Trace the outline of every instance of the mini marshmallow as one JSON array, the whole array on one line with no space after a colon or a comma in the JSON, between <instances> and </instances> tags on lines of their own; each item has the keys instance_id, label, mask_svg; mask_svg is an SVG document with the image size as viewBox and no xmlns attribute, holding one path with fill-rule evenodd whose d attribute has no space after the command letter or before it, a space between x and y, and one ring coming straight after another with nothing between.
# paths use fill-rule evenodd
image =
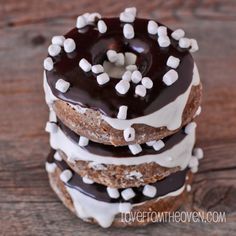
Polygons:
<instances>
[{"instance_id":1,"label":"mini marshmallow","mask_svg":"<svg viewBox=\"0 0 236 236\"><path fill-rule=\"evenodd\" d=\"M135 155L141 152L142 151L142 147L138 144L132 144L134 145L130 145L128 146L133 155Z\"/></svg>"},{"instance_id":2,"label":"mini marshmallow","mask_svg":"<svg viewBox=\"0 0 236 236\"><path fill-rule=\"evenodd\" d=\"M115 199L119 198L120 195L118 190L115 188L107 187L107 192L108 194L111 198Z\"/></svg>"},{"instance_id":3,"label":"mini marshmallow","mask_svg":"<svg viewBox=\"0 0 236 236\"><path fill-rule=\"evenodd\" d=\"M90 179L86 176L85 176L83 177L82 178L83 182L87 184L93 184L94 182L94 181Z\"/></svg>"},{"instance_id":4,"label":"mini marshmallow","mask_svg":"<svg viewBox=\"0 0 236 236\"><path fill-rule=\"evenodd\" d=\"M53 61L51 57L46 57L48 58L44 59L43 66L44 64L44 69L48 71L51 71L53 68Z\"/></svg>"},{"instance_id":5,"label":"mini marshmallow","mask_svg":"<svg viewBox=\"0 0 236 236\"><path fill-rule=\"evenodd\" d=\"M56 123L57 122L57 118L56 114L53 110L52 111L50 107L49 116L49 121L51 122L55 122Z\"/></svg>"},{"instance_id":6,"label":"mini marshmallow","mask_svg":"<svg viewBox=\"0 0 236 236\"><path fill-rule=\"evenodd\" d=\"M157 33L159 37L163 36L167 36L167 27L163 26L159 26L157 29Z\"/></svg>"},{"instance_id":7,"label":"mini marshmallow","mask_svg":"<svg viewBox=\"0 0 236 236\"><path fill-rule=\"evenodd\" d=\"M187 192L190 192L191 190L191 185L187 185L186 188Z\"/></svg>"},{"instance_id":8,"label":"mini marshmallow","mask_svg":"<svg viewBox=\"0 0 236 236\"><path fill-rule=\"evenodd\" d=\"M55 163L51 163L47 162L45 164L45 168L48 173L53 173L55 170L57 166Z\"/></svg>"},{"instance_id":9,"label":"mini marshmallow","mask_svg":"<svg viewBox=\"0 0 236 236\"><path fill-rule=\"evenodd\" d=\"M55 152L54 157L54 159L58 161L62 161L62 158L58 152Z\"/></svg>"},{"instance_id":10,"label":"mini marshmallow","mask_svg":"<svg viewBox=\"0 0 236 236\"><path fill-rule=\"evenodd\" d=\"M165 146L165 143L161 140L159 140L156 142L155 143L153 146L153 147L155 151L159 151L161 149Z\"/></svg>"},{"instance_id":11,"label":"mini marshmallow","mask_svg":"<svg viewBox=\"0 0 236 236\"><path fill-rule=\"evenodd\" d=\"M142 85L137 85L135 88L135 94L141 97L145 97L147 92L146 88Z\"/></svg>"},{"instance_id":12,"label":"mini marshmallow","mask_svg":"<svg viewBox=\"0 0 236 236\"><path fill-rule=\"evenodd\" d=\"M107 54L107 56L108 60L112 63L116 62L118 58L117 53L116 51L112 50L108 50L106 54Z\"/></svg>"},{"instance_id":13,"label":"mini marshmallow","mask_svg":"<svg viewBox=\"0 0 236 236\"><path fill-rule=\"evenodd\" d=\"M103 73L97 76L97 82L99 85L103 85L110 81L110 78L107 73Z\"/></svg>"},{"instance_id":14,"label":"mini marshmallow","mask_svg":"<svg viewBox=\"0 0 236 236\"><path fill-rule=\"evenodd\" d=\"M122 80L124 80L128 82L130 82L131 81L131 77L132 73L131 71L126 71L122 76Z\"/></svg>"},{"instance_id":15,"label":"mini marshmallow","mask_svg":"<svg viewBox=\"0 0 236 236\"><path fill-rule=\"evenodd\" d=\"M87 60L83 58L83 59L80 60L79 65L81 69L85 72L89 72L90 71L92 66Z\"/></svg>"},{"instance_id":16,"label":"mini marshmallow","mask_svg":"<svg viewBox=\"0 0 236 236\"><path fill-rule=\"evenodd\" d=\"M167 36L161 36L159 37L158 38L158 43L160 47L168 47L170 44L171 43L169 37Z\"/></svg>"},{"instance_id":17,"label":"mini marshmallow","mask_svg":"<svg viewBox=\"0 0 236 236\"><path fill-rule=\"evenodd\" d=\"M174 69L175 69L179 66L180 60L180 59L173 56L170 56L167 61L166 65Z\"/></svg>"},{"instance_id":18,"label":"mini marshmallow","mask_svg":"<svg viewBox=\"0 0 236 236\"><path fill-rule=\"evenodd\" d=\"M140 71L136 70L134 71L133 72L131 76L131 79L133 83L138 84L142 79L142 75Z\"/></svg>"},{"instance_id":19,"label":"mini marshmallow","mask_svg":"<svg viewBox=\"0 0 236 236\"><path fill-rule=\"evenodd\" d=\"M121 11L120 16L119 18L121 22L125 22L130 23L134 22L135 18L135 16L134 15L127 12L122 12Z\"/></svg>"},{"instance_id":20,"label":"mini marshmallow","mask_svg":"<svg viewBox=\"0 0 236 236\"><path fill-rule=\"evenodd\" d=\"M134 53L126 52L125 55L125 64L128 65L134 65L136 62L137 57Z\"/></svg>"},{"instance_id":21,"label":"mini marshmallow","mask_svg":"<svg viewBox=\"0 0 236 236\"><path fill-rule=\"evenodd\" d=\"M197 124L194 122L189 123L187 126L186 126L184 131L185 131L186 134L191 134L193 131L194 133L194 131L196 128Z\"/></svg>"},{"instance_id":22,"label":"mini marshmallow","mask_svg":"<svg viewBox=\"0 0 236 236\"><path fill-rule=\"evenodd\" d=\"M123 30L123 34L125 38L130 39L134 38L134 34L135 36L133 26L130 24L125 24Z\"/></svg>"},{"instance_id":23,"label":"mini marshmallow","mask_svg":"<svg viewBox=\"0 0 236 236\"><path fill-rule=\"evenodd\" d=\"M65 39L64 44L64 50L66 53L70 53L74 51L76 49L76 45L74 40L70 38L66 38L68 39Z\"/></svg>"},{"instance_id":24,"label":"mini marshmallow","mask_svg":"<svg viewBox=\"0 0 236 236\"><path fill-rule=\"evenodd\" d=\"M174 70L172 69L168 71L163 77L163 82L168 86L169 86L176 82L178 78L178 73Z\"/></svg>"},{"instance_id":25,"label":"mini marshmallow","mask_svg":"<svg viewBox=\"0 0 236 236\"><path fill-rule=\"evenodd\" d=\"M174 31L171 35L173 39L178 40L179 40L185 36L185 34L184 30L180 29L178 29Z\"/></svg>"},{"instance_id":26,"label":"mini marshmallow","mask_svg":"<svg viewBox=\"0 0 236 236\"><path fill-rule=\"evenodd\" d=\"M179 41L179 47L181 48L185 48L183 49L188 48L190 47L190 39L186 38L181 38Z\"/></svg>"},{"instance_id":27,"label":"mini marshmallow","mask_svg":"<svg viewBox=\"0 0 236 236\"><path fill-rule=\"evenodd\" d=\"M102 65L98 64L97 65L93 65L92 67L92 71L93 73L98 74L104 72L104 69Z\"/></svg>"},{"instance_id":28,"label":"mini marshmallow","mask_svg":"<svg viewBox=\"0 0 236 236\"><path fill-rule=\"evenodd\" d=\"M129 203L120 203L119 206L119 212L122 213L127 213L131 211L132 207L133 206Z\"/></svg>"},{"instance_id":29,"label":"mini marshmallow","mask_svg":"<svg viewBox=\"0 0 236 236\"><path fill-rule=\"evenodd\" d=\"M81 136L80 136L78 145L82 147L87 146L89 142L89 139L85 138L87 137Z\"/></svg>"},{"instance_id":30,"label":"mini marshmallow","mask_svg":"<svg viewBox=\"0 0 236 236\"><path fill-rule=\"evenodd\" d=\"M157 142L154 140L152 141L146 142L146 145L151 146L152 146Z\"/></svg>"},{"instance_id":31,"label":"mini marshmallow","mask_svg":"<svg viewBox=\"0 0 236 236\"><path fill-rule=\"evenodd\" d=\"M133 190L131 189L133 188L128 188L126 189L121 192L121 197L122 195L123 199L127 201L128 200L136 196L135 195L135 194Z\"/></svg>"},{"instance_id":32,"label":"mini marshmallow","mask_svg":"<svg viewBox=\"0 0 236 236\"><path fill-rule=\"evenodd\" d=\"M128 65L127 67L126 65L126 70L133 72L133 71L138 70L137 66L135 65Z\"/></svg>"},{"instance_id":33,"label":"mini marshmallow","mask_svg":"<svg viewBox=\"0 0 236 236\"><path fill-rule=\"evenodd\" d=\"M117 53L117 59L115 63L116 66L123 66L125 63L125 58L123 53Z\"/></svg>"},{"instance_id":34,"label":"mini marshmallow","mask_svg":"<svg viewBox=\"0 0 236 236\"><path fill-rule=\"evenodd\" d=\"M201 106L199 106L194 116L195 117L200 115L202 110Z\"/></svg>"},{"instance_id":35,"label":"mini marshmallow","mask_svg":"<svg viewBox=\"0 0 236 236\"><path fill-rule=\"evenodd\" d=\"M147 29L149 34L155 35L156 33L157 35L158 29L158 24L154 21L152 20L151 19L148 23Z\"/></svg>"},{"instance_id":36,"label":"mini marshmallow","mask_svg":"<svg viewBox=\"0 0 236 236\"><path fill-rule=\"evenodd\" d=\"M100 14L96 12L92 13L90 13L86 18L89 23L93 23L95 20L100 19L102 18Z\"/></svg>"},{"instance_id":37,"label":"mini marshmallow","mask_svg":"<svg viewBox=\"0 0 236 236\"><path fill-rule=\"evenodd\" d=\"M85 16L83 15L77 17L76 27L79 29L83 28L83 27L87 26L87 20Z\"/></svg>"},{"instance_id":38,"label":"mini marshmallow","mask_svg":"<svg viewBox=\"0 0 236 236\"><path fill-rule=\"evenodd\" d=\"M62 173L61 171L60 178L61 180L66 183L72 178L72 172L68 169L64 170Z\"/></svg>"},{"instance_id":39,"label":"mini marshmallow","mask_svg":"<svg viewBox=\"0 0 236 236\"><path fill-rule=\"evenodd\" d=\"M45 131L49 133L56 133L58 128L57 124L52 122L47 122L46 124Z\"/></svg>"},{"instance_id":40,"label":"mini marshmallow","mask_svg":"<svg viewBox=\"0 0 236 236\"><path fill-rule=\"evenodd\" d=\"M198 159L197 158L197 157L192 156L189 162L188 166L191 168L198 167L199 163Z\"/></svg>"},{"instance_id":41,"label":"mini marshmallow","mask_svg":"<svg viewBox=\"0 0 236 236\"><path fill-rule=\"evenodd\" d=\"M145 185L142 192L143 194L144 195L148 197L152 198L156 195L157 191L156 187L151 185Z\"/></svg>"},{"instance_id":42,"label":"mini marshmallow","mask_svg":"<svg viewBox=\"0 0 236 236\"><path fill-rule=\"evenodd\" d=\"M107 26L103 20L99 20L97 24L98 30L99 32L103 34L104 33L107 31Z\"/></svg>"},{"instance_id":43,"label":"mini marshmallow","mask_svg":"<svg viewBox=\"0 0 236 236\"><path fill-rule=\"evenodd\" d=\"M70 84L70 83L62 79L61 79L57 80L57 81L55 85L55 88L59 91L63 93L67 92L68 88L69 90Z\"/></svg>"},{"instance_id":44,"label":"mini marshmallow","mask_svg":"<svg viewBox=\"0 0 236 236\"><path fill-rule=\"evenodd\" d=\"M145 77L143 78L142 78L141 82L143 86L147 89L151 89L153 86L153 82L149 77Z\"/></svg>"},{"instance_id":45,"label":"mini marshmallow","mask_svg":"<svg viewBox=\"0 0 236 236\"><path fill-rule=\"evenodd\" d=\"M65 42L65 37L63 36L53 36L52 41L51 39L52 44L57 44L55 45L63 46L64 40Z\"/></svg>"},{"instance_id":46,"label":"mini marshmallow","mask_svg":"<svg viewBox=\"0 0 236 236\"><path fill-rule=\"evenodd\" d=\"M124 80L120 80L116 85L115 88L117 92L123 95L127 93L130 87L130 83L129 82Z\"/></svg>"},{"instance_id":47,"label":"mini marshmallow","mask_svg":"<svg viewBox=\"0 0 236 236\"><path fill-rule=\"evenodd\" d=\"M197 42L196 39L190 39L190 52L195 52L199 50L199 47Z\"/></svg>"},{"instance_id":48,"label":"mini marshmallow","mask_svg":"<svg viewBox=\"0 0 236 236\"><path fill-rule=\"evenodd\" d=\"M135 129L131 127L126 128L123 132L123 134L125 141L130 142L130 141L134 141L135 137Z\"/></svg>"},{"instance_id":49,"label":"mini marshmallow","mask_svg":"<svg viewBox=\"0 0 236 236\"><path fill-rule=\"evenodd\" d=\"M119 111L117 117L119 119L125 120L127 116L127 113L128 107L123 105L124 106L120 106L119 109Z\"/></svg>"},{"instance_id":50,"label":"mini marshmallow","mask_svg":"<svg viewBox=\"0 0 236 236\"><path fill-rule=\"evenodd\" d=\"M59 55L61 51L61 47L60 46L55 44L51 44L48 48L48 51L49 55L53 57Z\"/></svg>"},{"instance_id":51,"label":"mini marshmallow","mask_svg":"<svg viewBox=\"0 0 236 236\"><path fill-rule=\"evenodd\" d=\"M128 7L130 8L125 8L124 12L131 14L134 16L136 16L137 11L136 7Z\"/></svg>"},{"instance_id":52,"label":"mini marshmallow","mask_svg":"<svg viewBox=\"0 0 236 236\"><path fill-rule=\"evenodd\" d=\"M193 151L193 155L199 159L202 159L204 156L203 150L200 148L194 148Z\"/></svg>"}]
</instances>

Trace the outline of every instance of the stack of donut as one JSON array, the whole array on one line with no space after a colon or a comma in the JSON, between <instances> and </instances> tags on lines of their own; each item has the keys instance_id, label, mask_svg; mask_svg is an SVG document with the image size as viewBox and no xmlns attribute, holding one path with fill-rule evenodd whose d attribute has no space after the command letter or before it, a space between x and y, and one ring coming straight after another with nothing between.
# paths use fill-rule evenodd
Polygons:
<instances>
[{"instance_id":1,"label":"stack of donut","mask_svg":"<svg viewBox=\"0 0 236 236\"><path fill-rule=\"evenodd\" d=\"M190 52L198 51L198 45L195 39L186 38L184 30L178 29L173 31L160 23L152 20L136 18L136 8L126 8L118 18L103 18L97 13L85 13L77 18L76 27L63 36L54 36L48 50L48 56L44 61L44 88L47 102L50 112L49 120L46 125L46 130L50 135L51 151L46 162L46 168L52 188L65 205L80 218L86 221L96 223L103 227L134 225L144 225L154 220L147 215L142 220L133 218L132 222L123 221L123 214L154 212L172 212L178 209L184 203L187 192L191 191L191 185L192 173L197 172L199 159L203 157L202 149L194 147L196 124L193 119L202 112L200 105L202 93L202 89L197 68Z\"/></svg>"}]
</instances>

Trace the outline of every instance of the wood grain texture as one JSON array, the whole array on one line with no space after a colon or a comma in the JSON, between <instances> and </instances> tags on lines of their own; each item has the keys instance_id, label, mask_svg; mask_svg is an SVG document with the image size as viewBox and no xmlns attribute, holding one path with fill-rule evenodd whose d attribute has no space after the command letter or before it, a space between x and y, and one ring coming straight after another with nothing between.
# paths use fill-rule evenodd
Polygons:
<instances>
[{"instance_id":1,"label":"wood grain texture","mask_svg":"<svg viewBox=\"0 0 236 236\"><path fill-rule=\"evenodd\" d=\"M58 1L54 0L1 0L0 5L0 70L1 74L0 89L0 235L102 235L106 234L115 235L172 235L234 235L236 228L236 83L236 2L232 0L190 0L150 1L138 0L134 1L88 0L73 1L63 0ZM182 27L186 30L187 35L198 39L201 51L194 55L199 68L204 87L203 113L198 120L198 145L203 147L205 152L205 158L201 161L200 168L194 179L192 194L184 209L193 209L199 211L225 211L227 215L227 223L171 223L155 224L144 228L126 229L102 229L96 226L84 223L79 220L63 206L49 187L47 176L44 170L44 161L49 149L48 137L44 130L44 126L48 116L48 111L44 101L42 86L42 61L46 54L46 50L52 36L66 32L74 24L76 16L87 11L97 11L106 15L117 15L124 7L133 5L138 6L141 17L153 17L173 27Z\"/></svg>"}]
</instances>

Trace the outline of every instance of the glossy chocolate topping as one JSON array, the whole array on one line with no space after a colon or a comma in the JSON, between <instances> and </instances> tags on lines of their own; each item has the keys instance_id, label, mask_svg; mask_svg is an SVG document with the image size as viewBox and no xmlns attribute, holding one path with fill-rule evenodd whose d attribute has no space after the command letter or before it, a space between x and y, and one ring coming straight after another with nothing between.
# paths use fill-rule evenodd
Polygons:
<instances>
[{"instance_id":1,"label":"glossy chocolate topping","mask_svg":"<svg viewBox=\"0 0 236 236\"><path fill-rule=\"evenodd\" d=\"M69 169L72 171L73 175L71 179L65 184L69 187L76 189L86 195L100 201L112 203L124 202L125 200L121 197L114 199L110 198L106 190L107 186L103 185L97 183L89 184L84 183L81 177L70 169L70 168L65 161L59 161L55 160L53 156L54 156L55 150L51 150L50 154L48 155L47 162L51 163L55 162L58 167L62 170ZM157 193L153 198L156 198L177 190L183 186L185 182L186 174L189 169L184 169L186 170L176 172L161 180L151 184L157 188ZM133 203L138 203L146 201L152 199L147 197L142 194L143 187L134 187L132 188L135 193L135 197L129 200L128 202ZM123 189L119 189L120 193Z\"/></svg>"},{"instance_id":2,"label":"glossy chocolate topping","mask_svg":"<svg viewBox=\"0 0 236 236\"><path fill-rule=\"evenodd\" d=\"M129 157L134 157L130 150L129 150L128 146L120 146L104 145L102 144L89 141L89 143L86 147L80 147L91 153L105 157L107 156L112 157L122 158ZM186 136L184 129L184 128L179 131L173 135L167 137L162 140L165 144L165 145L161 150L157 151L156 151L151 147L145 144L141 144L142 150L143 151L136 155L135 156L152 155L158 154L170 149L171 148L183 140ZM57 118L58 122L57 123L60 128L65 135L70 139L77 144L78 144L80 136L74 132L66 126Z\"/></svg>"},{"instance_id":3,"label":"glossy chocolate topping","mask_svg":"<svg viewBox=\"0 0 236 236\"><path fill-rule=\"evenodd\" d=\"M168 34L171 40L171 45L166 48L160 48L157 41L157 36L148 34L147 29L148 19L136 19L133 25L136 36L132 39L126 39L123 35L123 25L118 18L105 18L104 20L108 29L106 33L100 34L94 25L89 25L82 30L74 29L65 35L66 38L74 38L76 45L76 50L72 53L68 54L64 52L63 47L61 54L53 58L54 62L54 70L46 72L47 80L52 92L56 97L72 104L97 110L110 117L116 117L120 106L124 105L128 106L128 112L127 119L135 118L152 113L173 101L180 95L184 93L191 84L193 73L193 58L189 52L178 47L176 42L170 35L172 31L168 28ZM147 95L143 98L135 97L135 84L131 83L131 87L128 93L122 96L118 95L115 89L115 85L119 82L119 79L112 78L106 85L99 86L96 80L96 75L91 72L85 73L79 66L80 59L85 58L93 65L100 64L107 60L106 53L108 49L113 49L119 52L131 52L137 54L137 59L136 64L141 72L143 77L147 76L151 78L154 84L152 89L148 90ZM163 83L162 78L165 73L170 69L166 64L167 60L170 55L177 57L181 60L180 64L176 70L178 72L179 78L172 86L167 86ZM70 89L66 93L62 93L55 89L55 83L60 78L69 81L71 85Z\"/></svg>"}]
</instances>

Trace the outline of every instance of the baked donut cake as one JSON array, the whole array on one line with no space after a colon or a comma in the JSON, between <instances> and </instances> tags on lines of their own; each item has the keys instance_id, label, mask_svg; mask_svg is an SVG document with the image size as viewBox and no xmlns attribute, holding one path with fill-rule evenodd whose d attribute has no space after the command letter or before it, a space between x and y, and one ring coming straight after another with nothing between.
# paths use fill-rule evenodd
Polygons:
<instances>
[{"instance_id":1,"label":"baked donut cake","mask_svg":"<svg viewBox=\"0 0 236 236\"><path fill-rule=\"evenodd\" d=\"M147 212L167 212L175 211L184 203L186 192L191 190L191 185L192 174L197 172L199 161L203 156L203 150L195 147L196 124L194 120L201 112L202 87L197 67L191 53L198 50L198 45L195 39L187 38L184 31L180 29L172 30L155 20L136 18L136 8L132 7L124 10L118 18L103 18L97 13L85 13L77 18L76 27L63 36L54 36L48 50L48 56L44 61L44 86L46 102L49 107L49 120L46 125L46 131L49 132L51 150L46 162L46 168L52 188L65 205L80 218L86 221L98 224L102 227L136 225L144 225L153 221L146 217L141 222L136 219L131 222L125 222L122 217L122 213Z\"/></svg>"}]
</instances>

